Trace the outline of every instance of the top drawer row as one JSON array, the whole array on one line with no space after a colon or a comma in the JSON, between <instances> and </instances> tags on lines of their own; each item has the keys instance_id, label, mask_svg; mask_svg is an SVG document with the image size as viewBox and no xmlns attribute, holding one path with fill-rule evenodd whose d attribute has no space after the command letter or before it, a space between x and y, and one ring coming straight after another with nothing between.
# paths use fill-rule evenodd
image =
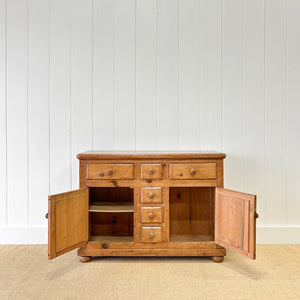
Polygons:
<instances>
[{"instance_id":1,"label":"top drawer row","mask_svg":"<svg viewBox=\"0 0 300 300\"><path fill-rule=\"evenodd\" d=\"M212 162L205 163L169 163L169 179L216 179L216 163ZM93 163L89 163L87 169L87 179L116 179L120 180L125 179L129 180L134 179L134 164L111 164ZM162 179L163 169L163 165L158 163L156 164L141 164L141 179Z\"/></svg>"}]
</instances>

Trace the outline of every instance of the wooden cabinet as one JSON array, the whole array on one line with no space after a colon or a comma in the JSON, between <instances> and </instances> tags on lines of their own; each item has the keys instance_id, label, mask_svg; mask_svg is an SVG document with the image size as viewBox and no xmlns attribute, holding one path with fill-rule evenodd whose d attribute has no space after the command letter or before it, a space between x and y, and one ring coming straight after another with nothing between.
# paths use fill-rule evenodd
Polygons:
<instances>
[{"instance_id":1,"label":"wooden cabinet","mask_svg":"<svg viewBox=\"0 0 300 300\"><path fill-rule=\"evenodd\" d=\"M48 217L49 237L49 260L76 248L82 261L87 262L94 256L211 256L214 262L221 262L226 254L225 247L255 260L256 236L256 196L229 190L223 188L223 153L185 152L168 153L122 152L86 152L77 155L80 165L80 190L49 196Z\"/></svg>"}]
</instances>

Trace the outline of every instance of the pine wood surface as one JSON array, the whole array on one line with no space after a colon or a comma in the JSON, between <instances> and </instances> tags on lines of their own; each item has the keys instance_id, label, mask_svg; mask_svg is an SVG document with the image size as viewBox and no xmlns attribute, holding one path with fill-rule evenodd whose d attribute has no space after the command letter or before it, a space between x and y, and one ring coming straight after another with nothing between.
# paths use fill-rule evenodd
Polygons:
<instances>
[{"instance_id":1,"label":"pine wood surface","mask_svg":"<svg viewBox=\"0 0 300 300\"><path fill-rule=\"evenodd\" d=\"M223 186L223 159L225 155L221 153L201 153L197 152L181 153L96 152L77 155L80 159L80 186L89 188L83 203L90 203L88 216L89 230L85 242L80 241L76 244L69 245L63 242L71 236L69 232L64 232L64 237L57 235L58 241L62 246L59 253L64 253L79 245L78 256L105 256L128 255L165 256L169 255L188 256L213 256L215 261L221 261L226 252L222 245L227 247L251 258L255 258L255 209L252 203L245 202L245 194L241 193L235 194L235 206L231 205L232 192L222 189L215 188ZM232 223L233 210L240 207ZM237 235L242 227L244 231L242 237ZM70 224L76 227L76 219L72 220ZM225 209L223 204L227 201L231 201ZM68 197L68 193L64 193L64 197ZM225 196L225 201L219 198ZM50 238L55 234L50 232ZM62 215L66 212L62 209ZM251 213L247 214L247 208ZM84 206L84 210L89 208Z\"/></svg>"}]
</instances>

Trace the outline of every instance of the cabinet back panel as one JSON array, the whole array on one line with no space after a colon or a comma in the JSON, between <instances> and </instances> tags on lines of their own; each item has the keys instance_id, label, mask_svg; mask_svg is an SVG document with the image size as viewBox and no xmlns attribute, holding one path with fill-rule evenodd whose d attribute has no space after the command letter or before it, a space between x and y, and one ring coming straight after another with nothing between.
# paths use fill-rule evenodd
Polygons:
<instances>
[{"instance_id":1,"label":"cabinet back panel","mask_svg":"<svg viewBox=\"0 0 300 300\"><path fill-rule=\"evenodd\" d=\"M133 213L104 213L90 213L90 235L96 236L99 235L128 236L133 235Z\"/></svg>"},{"instance_id":2,"label":"cabinet back panel","mask_svg":"<svg viewBox=\"0 0 300 300\"><path fill-rule=\"evenodd\" d=\"M90 203L91 201L102 202L133 202L133 190L128 187L123 187L119 188L115 187L114 188L106 187L97 187L95 188L90 188Z\"/></svg>"},{"instance_id":3,"label":"cabinet back panel","mask_svg":"<svg viewBox=\"0 0 300 300\"><path fill-rule=\"evenodd\" d=\"M170 188L170 235L189 235L193 234L202 235L206 234L213 235L214 229L214 224L213 193L213 189L208 187L199 188L177 187L175 188Z\"/></svg>"}]
</instances>

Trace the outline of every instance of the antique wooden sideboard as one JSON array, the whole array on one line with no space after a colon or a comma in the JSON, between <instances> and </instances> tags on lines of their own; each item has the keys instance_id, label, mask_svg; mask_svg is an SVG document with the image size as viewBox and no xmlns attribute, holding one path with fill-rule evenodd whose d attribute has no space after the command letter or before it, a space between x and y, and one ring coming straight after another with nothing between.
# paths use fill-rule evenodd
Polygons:
<instances>
[{"instance_id":1,"label":"antique wooden sideboard","mask_svg":"<svg viewBox=\"0 0 300 300\"><path fill-rule=\"evenodd\" d=\"M229 190L223 188L223 160L226 154L214 152L104 152L90 151L78 155L80 166L80 189L60 194L49 196L47 212L49 233L48 256L50 260L77 247L81 262L89 262L93 256L210 256L214 262L222 262L228 248L255 260L256 238L256 196Z\"/></svg>"}]
</instances>

